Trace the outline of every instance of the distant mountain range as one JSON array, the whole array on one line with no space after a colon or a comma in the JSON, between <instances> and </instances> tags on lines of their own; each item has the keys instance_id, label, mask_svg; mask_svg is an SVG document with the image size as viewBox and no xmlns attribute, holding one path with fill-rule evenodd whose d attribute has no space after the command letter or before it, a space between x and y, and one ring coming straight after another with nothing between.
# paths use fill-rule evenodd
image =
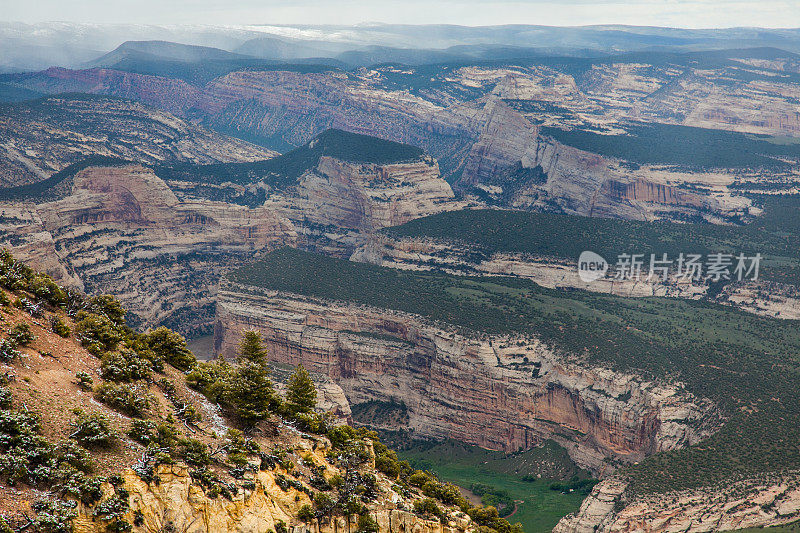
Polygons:
<instances>
[{"instance_id":1,"label":"distant mountain range","mask_svg":"<svg viewBox=\"0 0 800 533\"><path fill-rule=\"evenodd\" d=\"M369 24L354 26L175 26L54 23L29 24L0 22L0 71L13 72L37 70L53 66L75 67L116 65L121 62L156 56L163 60L186 62L259 60L333 64L349 67L386 63L417 65L462 60L485 60L557 55L584 57L638 51L696 51L733 48L772 47L800 53L800 29L737 28L700 30L612 25L575 27L557 27L522 25L471 27L447 25L403 25Z\"/></svg>"}]
</instances>

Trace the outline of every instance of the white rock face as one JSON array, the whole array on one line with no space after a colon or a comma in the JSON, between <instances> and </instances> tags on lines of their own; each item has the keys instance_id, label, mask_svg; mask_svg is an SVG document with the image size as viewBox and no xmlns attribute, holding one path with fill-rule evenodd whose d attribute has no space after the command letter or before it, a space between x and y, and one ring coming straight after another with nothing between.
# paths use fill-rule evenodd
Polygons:
<instances>
[{"instance_id":1,"label":"white rock face","mask_svg":"<svg viewBox=\"0 0 800 533\"><path fill-rule=\"evenodd\" d=\"M795 522L800 516L800 479L796 472L766 480L751 480L710 488L639 497L626 502L623 495L627 484L617 479L608 479L597 485L575 514L563 518L554 529L554 533L584 533L603 532L626 533L634 532L665 533L725 531L747 528L768 527Z\"/></svg>"}]
</instances>

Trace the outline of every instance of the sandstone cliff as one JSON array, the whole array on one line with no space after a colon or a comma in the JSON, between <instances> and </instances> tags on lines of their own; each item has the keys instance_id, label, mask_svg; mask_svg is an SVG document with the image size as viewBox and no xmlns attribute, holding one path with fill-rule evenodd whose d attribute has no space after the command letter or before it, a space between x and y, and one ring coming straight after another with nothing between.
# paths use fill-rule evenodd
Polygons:
<instances>
[{"instance_id":1,"label":"sandstone cliff","mask_svg":"<svg viewBox=\"0 0 800 533\"><path fill-rule=\"evenodd\" d=\"M248 161L272 158L276 152L236 139L229 138L160 110L133 101L85 95L63 95L51 97L31 103L24 102L7 107L0 118L0 186L14 186L40 181L57 171L88 156L111 156L143 163L180 162L210 163L215 162Z\"/></svg>"},{"instance_id":2,"label":"sandstone cliff","mask_svg":"<svg viewBox=\"0 0 800 533\"><path fill-rule=\"evenodd\" d=\"M637 461L649 454L693 444L719 427L719 415L710 401L689 396L678 387L647 382L636 376L582 366L549 349L535 338L467 337L425 322L415 316L379 309L322 301L227 283L218 294L215 340L217 351L230 357L243 330L259 330L276 362L303 365L331 378L343 388L352 405L372 400L404 402L408 410L409 426L417 437L452 438L491 449L510 451L528 448L548 437L562 444L578 464L601 474L611 471L615 464Z\"/></svg>"},{"instance_id":3,"label":"sandstone cliff","mask_svg":"<svg viewBox=\"0 0 800 533\"><path fill-rule=\"evenodd\" d=\"M609 479L598 484L582 504L579 511L562 519L554 529L554 533L631 532L665 533L725 531L748 528L759 528L777 526L794 522L800 517L800 494L797 472L765 479L741 481L726 486L637 497L632 499L625 495L626 483L618 479Z\"/></svg>"},{"instance_id":4,"label":"sandstone cliff","mask_svg":"<svg viewBox=\"0 0 800 533\"><path fill-rule=\"evenodd\" d=\"M165 323L186 333L208 329L212 323L217 279L229 268L250 262L259 254L285 244L327 249L333 253L349 254L360 239L360 234L462 206L439 173L437 163L429 157L416 162L383 165L350 163L324 156L317 166L302 175L295 186L282 190L271 190L264 204L254 208L227 202L211 200L196 193L197 183L166 183L150 169L139 165L87 168L76 175L65 198L46 203L0 202L0 241L25 260L72 286L118 295L145 326Z\"/></svg>"}]
</instances>

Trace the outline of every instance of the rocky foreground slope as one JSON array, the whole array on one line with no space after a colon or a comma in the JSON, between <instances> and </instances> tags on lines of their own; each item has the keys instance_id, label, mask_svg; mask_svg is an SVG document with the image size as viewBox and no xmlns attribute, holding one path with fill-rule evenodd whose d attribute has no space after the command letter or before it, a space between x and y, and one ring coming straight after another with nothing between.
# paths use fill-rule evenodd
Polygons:
<instances>
[{"instance_id":1,"label":"rocky foreground slope","mask_svg":"<svg viewBox=\"0 0 800 533\"><path fill-rule=\"evenodd\" d=\"M60 288L47 277L24 266L4 251L0 255L0 370L2 374L0 420L0 524L10 531L89 532L120 531L149 532L175 531L222 532L300 531L326 533L345 531L447 533L502 530L510 533L521 530L498 518L495 510L471 507L456 489L402 463L369 433L331 424L329 416L313 410L313 397L304 395L303 406L274 392L262 360L243 358L238 366L196 363L181 337L164 328L140 334L123 325L124 310L109 296L91 298ZM207 383L221 390L234 386L238 392L209 401ZM206 381L208 371L216 372L216 380Z\"/></svg>"}]
</instances>

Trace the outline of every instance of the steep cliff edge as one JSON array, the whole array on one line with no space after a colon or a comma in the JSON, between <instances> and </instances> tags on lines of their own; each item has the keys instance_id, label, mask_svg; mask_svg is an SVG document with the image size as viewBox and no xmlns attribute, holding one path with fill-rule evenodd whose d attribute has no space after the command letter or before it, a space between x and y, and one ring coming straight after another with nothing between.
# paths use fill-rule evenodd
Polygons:
<instances>
[{"instance_id":1,"label":"steep cliff edge","mask_svg":"<svg viewBox=\"0 0 800 533\"><path fill-rule=\"evenodd\" d=\"M719 417L712 402L686 395L680 388L648 382L633 375L574 364L535 338L520 336L466 336L405 313L325 301L227 283L218 294L215 342L218 352L230 357L243 330L258 330L277 362L304 365L330 377L343 388L352 405L373 400L403 402L408 409L409 427L420 438L452 438L491 449L514 451L528 448L548 438L562 444L578 464L599 473L609 473L615 464L639 461L647 455L695 443L718 427Z\"/></svg>"},{"instance_id":2,"label":"steep cliff edge","mask_svg":"<svg viewBox=\"0 0 800 533\"><path fill-rule=\"evenodd\" d=\"M162 323L189 333L211 329L216 284L222 273L280 245L300 245L342 255L350 253L363 234L416 218L464 206L441 176L436 161L416 149L412 160L378 163L357 161L366 149L362 142L344 145L353 152L352 161L324 155L311 159L301 153L278 161L279 171L297 173L279 187L265 176L246 176L253 183L205 180L187 181L195 169L208 172L204 166L193 167L164 181L150 168L141 165L89 166L61 183L64 192L44 204L39 197L0 202L0 243L9 246L20 257L71 286L117 294L146 327ZM249 205L241 205L238 194L257 199ZM213 167L219 173L230 171L224 165Z\"/></svg>"}]
</instances>

